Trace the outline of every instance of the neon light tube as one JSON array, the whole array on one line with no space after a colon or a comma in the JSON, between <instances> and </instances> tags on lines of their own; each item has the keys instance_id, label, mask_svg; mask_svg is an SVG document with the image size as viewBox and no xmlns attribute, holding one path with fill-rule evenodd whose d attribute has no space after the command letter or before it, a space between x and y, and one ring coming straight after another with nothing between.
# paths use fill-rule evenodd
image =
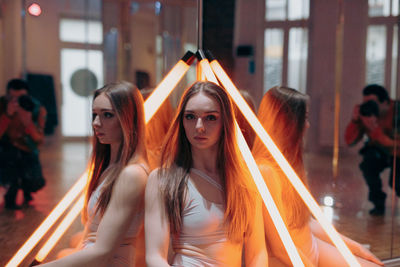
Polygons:
<instances>
[{"instance_id":1,"label":"neon light tube","mask_svg":"<svg viewBox=\"0 0 400 267\"><path fill-rule=\"evenodd\" d=\"M237 134L237 139L239 148L252 176L255 183L259 192L275 226L286 250L291 261L294 266L304 266L297 249L286 227L275 203L269 190L255 161L239 127L236 121L235 123Z\"/></svg>"},{"instance_id":2,"label":"neon light tube","mask_svg":"<svg viewBox=\"0 0 400 267\"><path fill-rule=\"evenodd\" d=\"M164 78L154 90L152 94L148 97L144 104L145 116L145 122L147 123L155 113L157 111L160 101L162 104L169 95L188 70L190 66L194 59L194 55L192 52L188 51L181 60L180 59L177 63Z\"/></svg>"},{"instance_id":3,"label":"neon light tube","mask_svg":"<svg viewBox=\"0 0 400 267\"><path fill-rule=\"evenodd\" d=\"M57 243L62 236L79 214L83 207L84 203L84 197L83 194L73 206L64 219L59 225L47 241L43 246L38 253L35 258L38 262L42 262Z\"/></svg>"},{"instance_id":4,"label":"neon light tube","mask_svg":"<svg viewBox=\"0 0 400 267\"><path fill-rule=\"evenodd\" d=\"M50 213L47 217L10 260L5 267L17 266L31 251L63 213L69 206L76 197L78 195L83 191L87 180L88 172L85 172L64 197ZM189 68L194 59L194 55L192 52L188 51L156 88L144 104L145 110L145 119L146 123L150 120L160 106L157 102L159 103L164 101ZM169 85L172 88L168 88Z\"/></svg>"},{"instance_id":5,"label":"neon light tube","mask_svg":"<svg viewBox=\"0 0 400 267\"><path fill-rule=\"evenodd\" d=\"M219 84L217 79L214 74L212 70L208 60L206 59L202 59L199 64L200 64L202 70L207 80L213 82L217 84Z\"/></svg>"},{"instance_id":6,"label":"neon light tube","mask_svg":"<svg viewBox=\"0 0 400 267\"><path fill-rule=\"evenodd\" d=\"M220 65L216 60L213 60L210 65L223 86L224 86L240 110L244 115L250 124L278 164L310 210L314 216L319 222L346 261L351 266L360 266L354 255L351 252L332 225L329 222L326 218L316 202L300 179L285 158L276 145L267 133L253 112L240 94L238 90L229 78Z\"/></svg>"},{"instance_id":7,"label":"neon light tube","mask_svg":"<svg viewBox=\"0 0 400 267\"><path fill-rule=\"evenodd\" d=\"M255 161L239 127L236 121L235 123L237 132L237 136L239 147L252 176L255 183L260 193L264 203L268 210L271 215L271 217L281 239L288 254L290 259L294 266L304 266L296 248L284 223L282 219L274 201L266 185ZM207 79L208 80L219 84L213 72L207 59L202 59L200 62L201 67Z\"/></svg>"},{"instance_id":8,"label":"neon light tube","mask_svg":"<svg viewBox=\"0 0 400 267\"><path fill-rule=\"evenodd\" d=\"M202 70L200 63L198 62L196 66L196 80L199 81L203 81L205 80L205 76Z\"/></svg>"},{"instance_id":9,"label":"neon light tube","mask_svg":"<svg viewBox=\"0 0 400 267\"><path fill-rule=\"evenodd\" d=\"M69 206L74 199L81 193L85 186L87 181L88 171L86 171L78 180L67 193L63 198L50 213L40 225L21 247L14 255L6 265L6 267L11 267L18 266L25 258L53 225Z\"/></svg>"}]
</instances>

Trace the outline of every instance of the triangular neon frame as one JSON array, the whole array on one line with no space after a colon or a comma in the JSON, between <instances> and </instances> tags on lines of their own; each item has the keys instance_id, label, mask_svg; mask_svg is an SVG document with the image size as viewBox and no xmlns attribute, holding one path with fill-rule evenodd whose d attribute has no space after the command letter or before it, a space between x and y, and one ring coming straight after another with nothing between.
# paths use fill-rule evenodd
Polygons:
<instances>
[{"instance_id":1,"label":"triangular neon frame","mask_svg":"<svg viewBox=\"0 0 400 267\"><path fill-rule=\"evenodd\" d=\"M202 50L198 50L196 54L201 68L198 72L197 78L203 80L203 75L209 80L221 85L225 88L256 133L270 152L293 186L302 198L314 216L316 218L350 266L361 266L332 225L326 218L316 202L307 189L263 127L255 115L219 63L212 57L211 53L207 53L207 58ZM304 266L279 213L268 189L254 160L241 132L236 124L238 135L238 141L240 149L252 175L255 183L276 227L291 260L294 266ZM84 182L87 178L87 172L86 175L82 175L75 185L35 231L7 264L6 266L17 266L28 255L33 248L50 228L64 212L76 197L82 193L84 188ZM194 54L188 51L171 70L154 90L144 104L146 124L148 122L185 74L194 60ZM51 238L54 243L43 245L47 247L45 255L36 255L36 261L40 262L44 260L47 255L62 235L61 230L56 229L58 238ZM74 207L75 213L74 217L69 224L78 216L76 205ZM70 226L65 223L61 222L64 231ZM210 59L211 63L207 60Z\"/></svg>"}]
</instances>

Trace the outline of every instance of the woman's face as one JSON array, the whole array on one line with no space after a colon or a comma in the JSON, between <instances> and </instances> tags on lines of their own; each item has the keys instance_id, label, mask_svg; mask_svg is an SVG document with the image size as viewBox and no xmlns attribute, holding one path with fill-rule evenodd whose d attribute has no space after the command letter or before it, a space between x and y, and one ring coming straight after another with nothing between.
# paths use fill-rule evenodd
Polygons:
<instances>
[{"instance_id":1,"label":"woman's face","mask_svg":"<svg viewBox=\"0 0 400 267\"><path fill-rule=\"evenodd\" d=\"M119 144L123 138L122 129L119 121L112 106L110 101L106 95L102 93L94 99L92 111L93 115L93 119L92 124L94 131L95 136L96 136L101 144Z\"/></svg>"},{"instance_id":2,"label":"woman's face","mask_svg":"<svg viewBox=\"0 0 400 267\"><path fill-rule=\"evenodd\" d=\"M190 98L185 107L183 118L183 123L186 135L193 149L195 148L201 150L205 149L216 148L220 139L222 126L221 109L217 101L213 98L201 92Z\"/></svg>"}]
</instances>

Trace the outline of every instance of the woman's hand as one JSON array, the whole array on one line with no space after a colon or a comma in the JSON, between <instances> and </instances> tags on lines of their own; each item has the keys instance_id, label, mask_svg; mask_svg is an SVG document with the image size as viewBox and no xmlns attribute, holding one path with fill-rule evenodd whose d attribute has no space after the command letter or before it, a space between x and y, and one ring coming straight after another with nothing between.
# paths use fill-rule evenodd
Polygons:
<instances>
[{"instance_id":1,"label":"woman's hand","mask_svg":"<svg viewBox=\"0 0 400 267\"><path fill-rule=\"evenodd\" d=\"M354 255L364 259L375 263L382 266L384 265L373 253L364 246L357 242L349 238L342 235L342 237L344 241Z\"/></svg>"}]
</instances>

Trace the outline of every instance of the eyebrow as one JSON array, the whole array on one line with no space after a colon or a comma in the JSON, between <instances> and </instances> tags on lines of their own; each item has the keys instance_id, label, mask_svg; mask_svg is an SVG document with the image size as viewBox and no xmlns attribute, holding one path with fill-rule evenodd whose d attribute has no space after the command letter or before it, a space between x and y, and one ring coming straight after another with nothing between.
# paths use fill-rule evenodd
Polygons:
<instances>
[{"instance_id":1,"label":"eyebrow","mask_svg":"<svg viewBox=\"0 0 400 267\"><path fill-rule=\"evenodd\" d=\"M207 114L212 113L221 113L218 111L204 111L206 112L202 112ZM196 113L196 111L188 110L183 111L186 113Z\"/></svg>"},{"instance_id":2,"label":"eyebrow","mask_svg":"<svg viewBox=\"0 0 400 267\"><path fill-rule=\"evenodd\" d=\"M101 109L99 110L103 112L104 111L110 111L114 112L114 110L112 109ZM92 109L93 111L97 109Z\"/></svg>"}]
</instances>

